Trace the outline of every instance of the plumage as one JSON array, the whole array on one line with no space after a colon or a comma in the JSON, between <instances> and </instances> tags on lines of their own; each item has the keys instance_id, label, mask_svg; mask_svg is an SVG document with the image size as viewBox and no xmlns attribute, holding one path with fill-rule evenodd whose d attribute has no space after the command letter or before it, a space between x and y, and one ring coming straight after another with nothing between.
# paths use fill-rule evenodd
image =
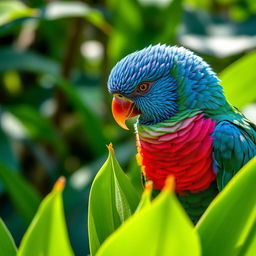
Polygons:
<instances>
[{"instance_id":1,"label":"plumage","mask_svg":"<svg viewBox=\"0 0 256 256\"><path fill-rule=\"evenodd\" d=\"M182 47L159 45L150 46L127 56L119 62L111 71L108 83L108 89L114 96L112 110L115 118L120 125L125 128L125 120L139 113L139 118L135 125L138 154L138 161L146 178L153 181L155 189L161 190L167 176L174 175L176 183L176 191L185 208L196 216L197 219L218 191L222 189L243 165L256 155L256 126L249 121L236 109L229 104L224 97L222 88L216 75L207 63L200 57ZM118 104L129 106L122 116L117 113Z\"/></svg>"}]
</instances>

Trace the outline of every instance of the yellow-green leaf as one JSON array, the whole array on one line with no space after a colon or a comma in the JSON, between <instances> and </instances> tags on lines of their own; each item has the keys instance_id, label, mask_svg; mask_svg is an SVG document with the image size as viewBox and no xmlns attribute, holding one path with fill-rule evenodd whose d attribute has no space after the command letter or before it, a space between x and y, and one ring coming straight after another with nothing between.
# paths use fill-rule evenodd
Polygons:
<instances>
[{"instance_id":1,"label":"yellow-green leaf","mask_svg":"<svg viewBox=\"0 0 256 256\"><path fill-rule=\"evenodd\" d=\"M39 209L24 236L22 240L18 253L19 256L26 256L30 255L37 256L54 256L58 255L65 256L70 256L74 255L68 237L64 214L62 195L64 184L63 178L60 178L55 185L53 190L42 202Z\"/></svg>"},{"instance_id":2,"label":"yellow-green leaf","mask_svg":"<svg viewBox=\"0 0 256 256\"><path fill-rule=\"evenodd\" d=\"M139 197L137 192L124 172L123 172L116 159L112 145L109 145L109 155L107 160L96 176L92 185L90 193L89 202L88 224L90 248L91 255L95 255L95 254L99 247L110 234L115 230L135 211L139 201Z\"/></svg>"},{"instance_id":3,"label":"yellow-green leaf","mask_svg":"<svg viewBox=\"0 0 256 256\"><path fill-rule=\"evenodd\" d=\"M256 216L254 216L254 220L253 225L250 226L250 230L248 236L246 237L246 241L243 243L242 248L239 254L239 256L255 256L256 248Z\"/></svg>"},{"instance_id":4,"label":"yellow-green leaf","mask_svg":"<svg viewBox=\"0 0 256 256\"><path fill-rule=\"evenodd\" d=\"M9 231L5 225L1 218L0 219L0 249L1 255L8 256L15 256L17 251L16 246L11 235Z\"/></svg>"},{"instance_id":5,"label":"yellow-green leaf","mask_svg":"<svg viewBox=\"0 0 256 256\"><path fill-rule=\"evenodd\" d=\"M220 194L216 197L200 220L196 227L201 239L203 255L212 256L216 256L239 255L239 252L246 241L246 238L251 229L256 216L256 188L255 184L256 178L256 158L254 158L245 166L237 174L229 183Z\"/></svg>"},{"instance_id":6,"label":"yellow-green leaf","mask_svg":"<svg viewBox=\"0 0 256 256\"><path fill-rule=\"evenodd\" d=\"M151 181L147 181L145 185L145 188L143 193L142 194L141 199L138 206L136 210L136 212L139 211L145 207L151 204L151 199L153 187L153 182Z\"/></svg>"},{"instance_id":7,"label":"yellow-green leaf","mask_svg":"<svg viewBox=\"0 0 256 256\"><path fill-rule=\"evenodd\" d=\"M256 63L256 53L255 51L246 55L230 65L219 74L220 79L222 80L222 84L224 89L224 93L227 98L231 104L239 108L251 103L256 100L256 85L255 87L256 75L255 69Z\"/></svg>"},{"instance_id":8,"label":"yellow-green leaf","mask_svg":"<svg viewBox=\"0 0 256 256\"><path fill-rule=\"evenodd\" d=\"M145 207L131 217L114 233L109 237L98 251L97 256L129 256L133 255L146 256L173 256L200 256L200 245L198 236L191 222L176 198L174 194L170 180L168 180L166 187L154 201L149 205Z\"/></svg>"},{"instance_id":9,"label":"yellow-green leaf","mask_svg":"<svg viewBox=\"0 0 256 256\"><path fill-rule=\"evenodd\" d=\"M36 10L28 7L20 1L14 0L2 0L0 3L0 26L10 22L19 18L30 17L32 17L36 15Z\"/></svg>"}]
</instances>

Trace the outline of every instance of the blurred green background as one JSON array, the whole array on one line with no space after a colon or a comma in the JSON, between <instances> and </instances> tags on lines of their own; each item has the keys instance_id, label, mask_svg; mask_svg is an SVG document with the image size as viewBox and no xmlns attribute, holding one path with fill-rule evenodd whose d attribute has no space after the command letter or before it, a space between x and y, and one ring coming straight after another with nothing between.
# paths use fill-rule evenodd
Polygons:
<instances>
[{"instance_id":1,"label":"blurred green background","mask_svg":"<svg viewBox=\"0 0 256 256\"><path fill-rule=\"evenodd\" d=\"M253 51L256 47L256 0L120 0L76 1L30 0L19 1L11 0L0 0L0 180L0 214L18 244L33 216L41 199L49 192L57 178L62 175L67 178L67 185L64 194L64 203L71 243L76 255L88 255L87 220L87 209L89 189L93 178L106 158L107 149L105 145L112 141L116 150L118 159L126 171L133 166L136 152L134 132L122 130L113 120L110 109L111 97L107 91L107 80L109 72L115 63L127 54L150 44L165 43L171 45L182 45L193 50L205 59L221 77L229 100L256 121L255 107L256 97L256 56ZM236 61L242 57L239 65ZM132 121L128 124L132 129Z\"/></svg>"}]
</instances>

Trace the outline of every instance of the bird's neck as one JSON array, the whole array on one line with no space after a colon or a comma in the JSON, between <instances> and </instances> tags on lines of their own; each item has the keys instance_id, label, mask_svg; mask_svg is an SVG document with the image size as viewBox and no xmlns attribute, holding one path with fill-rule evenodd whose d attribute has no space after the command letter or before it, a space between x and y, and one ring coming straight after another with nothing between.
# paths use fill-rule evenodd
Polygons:
<instances>
[{"instance_id":1,"label":"bird's neck","mask_svg":"<svg viewBox=\"0 0 256 256\"><path fill-rule=\"evenodd\" d=\"M192 110L188 109L183 111L178 112L173 116L168 119L161 122L149 124L141 124L138 120L137 123L135 125L135 129L136 133L143 135L144 134L152 134L152 136L156 135L157 137L158 132L165 127L172 127L179 123L181 123L180 124L186 120L195 116L201 113L203 111L197 110Z\"/></svg>"}]
</instances>

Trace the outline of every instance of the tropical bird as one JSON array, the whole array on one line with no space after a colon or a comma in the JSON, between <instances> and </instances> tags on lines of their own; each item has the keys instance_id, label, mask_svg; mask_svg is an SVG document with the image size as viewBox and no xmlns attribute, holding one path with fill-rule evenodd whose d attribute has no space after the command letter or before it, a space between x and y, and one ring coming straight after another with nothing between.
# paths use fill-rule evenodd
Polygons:
<instances>
[{"instance_id":1,"label":"tropical bird","mask_svg":"<svg viewBox=\"0 0 256 256\"><path fill-rule=\"evenodd\" d=\"M115 65L111 71L108 82L108 91L113 94L112 111L115 120L122 128L128 129L124 121L135 116L139 116L135 126L137 146L137 159L146 180L153 180L154 189L159 190L163 188L166 179L170 174L175 177L176 192L183 205L193 220L197 220L214 197L245 164L256 155L256 125L251 122L241 113L228 103L223 93L223 89L215 73L203 59L189 50L182 47L163 45L149 46L126 56Z\"/></svg>"}]
</instances>

